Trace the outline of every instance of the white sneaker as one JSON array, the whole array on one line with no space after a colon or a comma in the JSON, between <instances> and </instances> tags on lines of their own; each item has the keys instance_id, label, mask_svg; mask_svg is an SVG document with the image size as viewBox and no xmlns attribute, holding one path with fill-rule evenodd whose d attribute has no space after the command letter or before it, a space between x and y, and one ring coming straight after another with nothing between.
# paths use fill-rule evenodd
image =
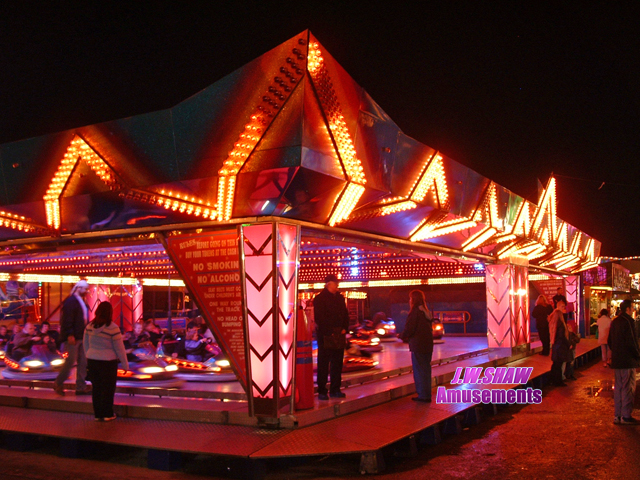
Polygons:
<instances>
[{"instance_id":1,"label":"white sneaker","mask_svg":"<svg viewBox=\"0 0 640 480\"><path fill-rule=\"evenodd\" d=\"M107 417L103 418L104 423L105 422L109 422L114 420L118 417L115 414L111 417Z\"/></svg>"}]
</instances>

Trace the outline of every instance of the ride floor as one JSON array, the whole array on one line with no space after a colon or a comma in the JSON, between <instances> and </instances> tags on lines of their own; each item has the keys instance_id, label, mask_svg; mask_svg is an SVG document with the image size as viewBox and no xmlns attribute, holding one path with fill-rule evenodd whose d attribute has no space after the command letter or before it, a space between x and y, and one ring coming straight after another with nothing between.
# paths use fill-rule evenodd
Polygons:
<instances>
[{"instance_id":1,"label":"ride floor","mask_svg":"<svg viewBox=\"0 0 640 480\"><path fill-rule=\"evenodd\" d=\"M123 417L163 419L252 426L257 426L259 421L249 416L246 395L238 381L210 383L186 382L179 388L118 387L116 398L116 413ZM343 386L348 398L342 401L321 402L314 396L314 408L287 415L281 420L280 426L292 428L324 421L347 413L383 403L398 396L407 395L414 391L410 354L407 345L397 341L383 342L383 351L372 354L378 365L373 369L343 374ZM53 382L0 380L0 405L18 405L31 408L92 414L91 396L77 396L73 393L74 381L73 377L66 383L67 395L63 397L57 396L52 390ZM487 337L450 337L434 346L433 369L434 385L441 384L459 366L476 366L506 358L512 354L511 349L487 349Z\"/></svg>"}]
</instances>

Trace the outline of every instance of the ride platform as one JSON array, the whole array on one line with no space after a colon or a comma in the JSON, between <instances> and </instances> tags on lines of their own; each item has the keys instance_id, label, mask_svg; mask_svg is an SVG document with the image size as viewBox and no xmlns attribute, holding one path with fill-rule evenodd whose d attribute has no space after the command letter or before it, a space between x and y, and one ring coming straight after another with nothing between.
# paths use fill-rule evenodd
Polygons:
<instances>
[{"instance_id":1,"label":"ride platform","mask_svg":"<svg viewBox=\"0 0 640 480\"><path fill-rule=\"evenodd\" d=\"M250 472L261 472L263 468L255 466L272 459L357 453L361 455L361 472L374 474L383 467L383 451L391 446L411 452L415 450L418 442L437 443L443 434L460 432L463 425L477 422L481 414L481 406L471 403L449 404L425 404L411 401L409 395L415 391L412 375L401 374L382 380L347 386L347 399L316 400L313 409L282 416L279 428L268 428L254 420L242 424L233 420L246 414L246 402L235 401L118 394L116 402L119 419L111 423L95 422L92 413L90 396L56 396L46 388L0 387L0 431L13 440L35 435L59 438L66 446L70 442L98 442L121 445L149 450L149 467L162 468L168 461L183 458L182 454L198 454L232 457L248 462ZM544 383L551 366L550 358L532 354L538 349L493 359L487 353L433 368L434 386L448 384L458 366L501 366L534 367L528 384L538 387ZM576 349L576 363L578 367L600 355L597 340L583 339ZM516 388L522 385L500 385L500 388ZM476 388L497 388L493 386L476 385ZM495 405L485 405L485 409L496 409Z\"/></svg>"},{"instance_id":2,"label":"ride platform","mask_svg":"<svg viewBox=\"0 0 640 480\"><path fill-rule=\"evenodd\" d=\"M182 420L259 427L261 422L254 417L249 417L246 395L238 382L201 383L195 382L184 382L180 388L118 386L116 397L116 413L122 417L168 420ZM285 410L278 426L282 428L294 428L324 421L351 412L377 405L414 392L410 355L407 344L398 343L386 343L385 350L373 355L379 366L373 369L343 374L342 388L350 394L347 399L334 408L327 409L324 402L314 405L314 409L298 411L291 415ZM66 384L67 396L61 397L53 394L53 381L1 379L0 384L0 405L19 405L30 408L92 414L91 396L77 396L73 393L75 386L71 381ZM454 369L449 365L464 361L470 366L496 360L510 355L511 349L488 349L485 342L472 339L468 342L458 338L436 346L433 360L434 382L444 383Z\"/></svg>"}]
</instances>

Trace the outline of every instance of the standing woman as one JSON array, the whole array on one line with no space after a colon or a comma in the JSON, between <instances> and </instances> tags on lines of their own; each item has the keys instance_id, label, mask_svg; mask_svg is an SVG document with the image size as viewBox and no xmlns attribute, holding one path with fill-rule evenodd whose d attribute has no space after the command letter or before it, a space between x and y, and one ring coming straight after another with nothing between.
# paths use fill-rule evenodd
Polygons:
<instances>
[{"instance_id":1,"label":"standing woman","mask_svg":"<svg viewBox=\"0 0 640 480\"><path fill-rule=\"evenodd\" d=\"M609 316L609 311L606 309L602 309L599 314L599 317L597 321L598 331L598 342L601 347L602 358L604 363L604 367L609 367L611 362L611 351L608 345L608 338L611 324L612 320Z\"/></svg>"},{"instance_id":2,"label":"standing woman","mask_svg":"<svg viewBox=\"0 0 640 480\"><path fill-rule=\"evenodd\" d=\"M567 386L562 377L562 367L563 363L570 362L574 359L571 350L571 344L569 340L569 332L561 309L555 309L549 317L549 323L555 325L553 329L553 345L551 351L552 367L550 373L551 384L558 386Z\"/></svg>"},{"instance_id":3,"label":"standing woman","mask_svg":"<svg viewBox=\"0 0 640 480\"><path fill-rule=\"evenodd\" d=\"M551 313L552 313L553 309L548 303L544 295L540 295L532 312L532 316L536 319L536 325L543 348L540 354L543 355L548 356L550 352L550 334L548 318Z\"/></svg>"},{"instance_id":4,"label":"standing woman","mask_svg":"<svg viewBox=\"0 0 640 480\"><path fill-rule=\"evenodd\" d=\"M93 387L92 396L94 412L96 421L111 421L117 419L113 409L115 391L116 387L118 359L125 370L130 369L120 329L112 321L113 310L110 302L102 302L97 307L94 320L86 328L84 334L84 347L88 363L88 369Z\"/></svg>"},{"instance_id":5,"label":"standing woman","mask_svg":"<svg viewBox=\"0 0 640 480\"><path fill-rule=\"evenodd\" d=\"M418 290L410 291L410 312L408 316L406 325L401 337L404 342L408 342L411 354L414 380L418 396L411 399L414 401L431 403L431 361L433 350L433 339L431 314L427 308L423 292Z\"/></svg>"}]
</instances>

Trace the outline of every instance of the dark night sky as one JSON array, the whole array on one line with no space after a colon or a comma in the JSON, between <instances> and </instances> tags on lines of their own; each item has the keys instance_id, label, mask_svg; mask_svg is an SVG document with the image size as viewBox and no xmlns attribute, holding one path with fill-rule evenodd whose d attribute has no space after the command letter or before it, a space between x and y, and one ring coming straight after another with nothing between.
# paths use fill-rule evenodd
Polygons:
<instances>
[{"instance_id":1,"label":"dark night sky","mask_svg":"<svg viewBox=\"0 0 640 480\"><path fill-rule=\"evenodd\" d=\"M461 162L529 200L537 201L537 178L545 184L551 171L558 176L558 216L603 242L603 255L625 256L640 254L637 238L640 231L640 54L639 14L603 1L544 7L538 2L508 2L500 8L486 2L444 2L436 8L423 1L413 8L404 7L402 2L189 2L43 2L5 1L0 6L0 143L167 108L188 97L307 28L407 134Z\"/></svg>"}]
</instances>

